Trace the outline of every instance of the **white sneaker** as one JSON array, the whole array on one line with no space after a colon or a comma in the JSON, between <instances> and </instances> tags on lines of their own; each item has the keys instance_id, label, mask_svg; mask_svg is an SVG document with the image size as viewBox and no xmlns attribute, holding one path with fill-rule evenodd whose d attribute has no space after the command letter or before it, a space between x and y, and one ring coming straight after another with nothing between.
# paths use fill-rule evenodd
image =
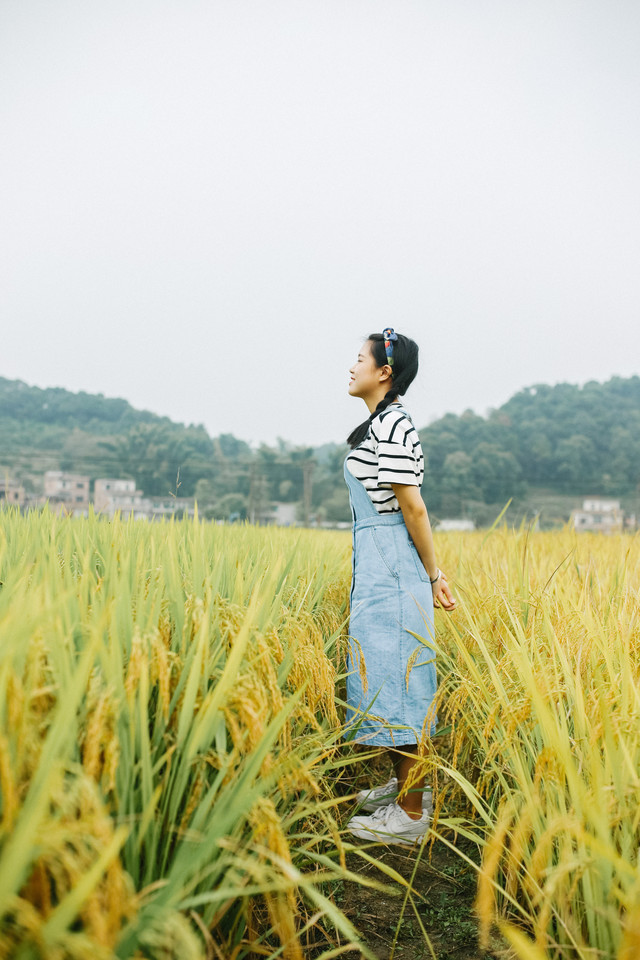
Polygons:
<instances>
[{"instance_id":1,"label":"white sneaker","mask_svg":"<svg viewBox=\"0 0 640 960\"><path fill-rule=\"evenodd\" d=\"M361 809L368 812L373 812L392 803L396 800L398 793L398 779L392 776L386 784L370 790L362 790L356 796L357 802ZM425 788L422 800L422 807L430 816L433 811L432 793L431 788Z\"/></svg>"},{"instance_id":2,"label":"white sneaker","mask_svg":"<svg viewBox=\"0 0 640 960\"><path fill-rule=\"evenodd\" d=\"M380 786L369 790L361 790L356 796L356 800L359 806L365 811L372 812L391 803L395 802L398 792L398 782L396 777L391 777L386 784Z\"/></svg>"},{"instance_id":3,"label":"white sneaker","mask_svg":"<svg viewBox=\"0 0 640 960\"><path fill-rule=\"evenodd\" d=\"M414 820L397 803L390 803L385 807L381 807L369 816L354 816L347 825L349 832L360 839L411 846L424 837L429 828L430 818L424 810L420 820Z\"/></svg>"}]
</instances>

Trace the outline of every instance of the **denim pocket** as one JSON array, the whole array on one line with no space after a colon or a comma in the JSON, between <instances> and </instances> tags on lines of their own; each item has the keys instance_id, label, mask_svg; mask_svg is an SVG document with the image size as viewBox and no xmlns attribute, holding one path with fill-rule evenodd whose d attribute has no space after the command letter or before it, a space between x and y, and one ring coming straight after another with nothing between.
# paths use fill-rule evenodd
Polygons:
<instances>
[{"instance_id":1,"label":"denim pocket","mask_svg":"<svg viewBox=\"0 0 640 960\"><path fill-rule=\"evenodd\" d=\"M370 528L373 543L381 560L395 580L399 580L399 575L397 571L397 555L396 546L392 530L388 527L384 526L377 529L373 527Z\"/></svg>"},{"instance_id":2,"label":"denim pocket","mask_svg":"<svg viewBox=\"0 0 640 960\"><path fill-rule=\"evenodd\" d=\"M429 576L424 566L416 548L410 537L409 542L410 550L413 556L419 578L424 582L430 582Z\"/></svg>"}]
</instances>

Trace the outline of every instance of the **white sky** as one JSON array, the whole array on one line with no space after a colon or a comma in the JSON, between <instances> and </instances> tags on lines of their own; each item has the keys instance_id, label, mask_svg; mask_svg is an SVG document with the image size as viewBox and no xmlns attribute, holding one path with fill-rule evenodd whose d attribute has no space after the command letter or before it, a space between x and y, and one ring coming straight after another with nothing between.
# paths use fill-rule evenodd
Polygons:
<instances>
[{"instance_id":1,"label":"white sky","mask_svg":"<svg viewBox=\"0 0 640 960\"><path fill-rule=\"evenodd\" d=\"M0 15L0 375L32 383L125 397L136 406L253 441L338 442L367 413L361 401L347 397L348 370L366 333L389 325L416 338L421 346L421 376L405 399L419 426L449 410L487 412L525 384L598 379L640 373L640 4L635 0L60 0L2 0Z\"/></svg>"}]
</instances>

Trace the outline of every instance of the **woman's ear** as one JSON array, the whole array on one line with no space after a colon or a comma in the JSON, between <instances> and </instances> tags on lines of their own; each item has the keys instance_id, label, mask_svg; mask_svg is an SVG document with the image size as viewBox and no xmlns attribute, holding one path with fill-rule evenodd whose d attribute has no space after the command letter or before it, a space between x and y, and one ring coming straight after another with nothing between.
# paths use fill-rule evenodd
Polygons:
<instances>
[{"instance_id":1,"label":"woman's ear","mask_svg":"<svg viewBox=\"0 0 640 960\"><path fill-rule=\"evenodd\" d=\"M393 374L392 367L388 364L384 364L380 369L380 381L381 383L391 379Z\"/></svg>"}]
</instances>

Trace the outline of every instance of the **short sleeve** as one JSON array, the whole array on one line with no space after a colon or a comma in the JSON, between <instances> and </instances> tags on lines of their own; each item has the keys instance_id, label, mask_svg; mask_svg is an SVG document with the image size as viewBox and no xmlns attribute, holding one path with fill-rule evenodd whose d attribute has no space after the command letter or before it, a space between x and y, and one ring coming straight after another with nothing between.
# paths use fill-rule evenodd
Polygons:
<instances>
[{"instance_id":1,"label":"short sleeve","mask_svg":"<svg viewBox=\"0 0 640 960\"><path fill-rule=\"evenodd\" d=\"M401 411L390 411L376 426L378 462L378 488L390 489L392 483L420 486L419 467L410 435L413 431L412 423Z\"/></svg>"}]
</instances>

